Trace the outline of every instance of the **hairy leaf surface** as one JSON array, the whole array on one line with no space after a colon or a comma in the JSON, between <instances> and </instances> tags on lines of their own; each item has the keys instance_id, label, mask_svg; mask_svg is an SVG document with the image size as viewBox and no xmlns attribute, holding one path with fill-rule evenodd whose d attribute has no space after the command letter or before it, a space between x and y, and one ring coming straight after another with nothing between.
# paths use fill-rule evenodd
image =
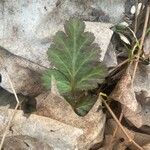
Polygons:
<instances>
[{"instance_id":1,"label":"hairy leaf surface","mask_svg":"<svg viewBox=\"0 0 150 150\"><path fill-rule=\"evenodd\" d=\"M60 93L69 92L73 92L83 90L87 90L95 88L97 85L97 83L100 83L105 75L105 71L104 67L101 66L99 62L100 54L100 49L97 44L93 43L95 38L93 34L89 32L84 32L85 28L85 24L84 22L77 19L71 19L68 21L66 21L64 26L65 32L61 31L58 31L54 37L53 42L51 46L48 51L48 55L49 59L54 65L57 69L50 70L46 73L45 73L43 78L45 78L44 81L46 87L50 88L51 84L51 76L52 74L55 78L57 82L58 89L60 90Z\"/></svg>"},{"instance_id":2,"label":"hairy leaf surface","mask_svg":"<svg viewBox=\"0 0 150 150\"><path fill-rule=\"evenodd\" d=\"M101 83L106 75L106 70L104 66L99 62L100 56L100 49L98 45L99 44L94 43L95 38L93 33L83 31L85 30L85 24L84 22L79 20L80 19L71 19L67 21L66 21L64 25L64 32L62 31L58 31L55 35L53 39L53 43L50 47L47 53L50 61L54 65L56 69L50 69L46 72L44 73L43 78L44 84L49 90L51 87L51 76L52 76L56 79L57 87L60 93L64 95L64 96L67 100L68 101L73 104L73 105L78 103L79 99L82 99L83 103L82 107L78 106L77 111L80 110L79 114L83 114L86 112L85 108L92 106L90 101L90 105L85 106L85 104L87 104L89 100L88 99L92 99L91 98L84 94L84 91L90 90L96 88L99 82L100 83ZM84 104L84 99L88 101ZM70 101L74 101L73 103Z\"/></svg>"}]
</instances>

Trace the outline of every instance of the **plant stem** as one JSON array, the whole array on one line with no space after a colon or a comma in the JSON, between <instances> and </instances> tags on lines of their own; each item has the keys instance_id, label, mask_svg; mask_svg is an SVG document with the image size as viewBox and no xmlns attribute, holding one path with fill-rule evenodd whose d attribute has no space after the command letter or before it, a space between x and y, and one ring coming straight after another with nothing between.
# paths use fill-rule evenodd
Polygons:
<instances>
[{"instance_id":1,"label":"plant stem","mask_svg":"<svg viewBox=\"0 0 150 150\"><path fill-rule=\"evenodd\" d=\"M115 136L119 126L117 125L113 133L113 139ZM120 123L123 117L123 111L122 111L119 118L119 121Z\"/></svg>"},{"instance_id":2,"label":"plant stem","mask_svg":"<svg viewBox=\"0 0 150 150\"><path fill-rule=\"evenodd\" d=\"M125 134L129 141L130 142L136 146L139 150L144 150L141 146L136 143L128 134L118 119L113 112L109 106L103 98L102 96L104 96L108 98L106 94L102 93L101 94L100 92L99 97L98 99L102 100L102 101L112 116L118 125L118 128L119 126L124 134Z\"/></svg>"},{"instance_id":3,"label":"plant stem","mask_svg":"<svg viewBox=\"0 0 150 150\"><path fill-rule=\"evenodd\" d=\"M9 82L14 95L17 102L17 104L12 115L9 120L7 125L5 129L5 131L2 138L0 145L0 150L2 150L2 147L6 136L12 122L14 118L18 108L20 105L20 103L17 95L12 82L10 77L6 69L5 68L8 79Z\"/></svg>"},{"instance_id":4,"label":"plant stem","mask_svg":"<svg viewBox=\"0 0 150 150\"><path fill-rule=\"evenodd\" d=\"M136 2L135 7L136 7L135 18L134 31L135 35L137 31L137 27L138 17L138 0L136 0L135 4Z\"/></svg>"},{"instance_id":5,"label":"plant stem","mask_svg":"<svg viewBox=\"0 0 150 150\"><path fill-rule=\"evenodd\" d=\"M142 53L142 49L145 37L148 24L149 17L150 13L150 5L148 5L147 8L145 20L143 31L143 32L141 40L139 47L139 48L136 61L135 62L134 68L132 76L132 84L133 84L136 72L140 57L141 53Z\"/></svg>"}]
</instances>

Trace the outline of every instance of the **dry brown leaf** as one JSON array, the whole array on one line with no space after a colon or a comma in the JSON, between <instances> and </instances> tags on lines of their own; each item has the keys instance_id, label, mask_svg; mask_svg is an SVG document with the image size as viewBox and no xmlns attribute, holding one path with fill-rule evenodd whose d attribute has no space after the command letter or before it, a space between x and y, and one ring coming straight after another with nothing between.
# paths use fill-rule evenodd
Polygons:
<instances>
[{"instance_id":1,"label":"dry brown leaf","mask_svg":"<svg viewBox=\"0 0 150 150\"><path fill-rule=\"evenodd\" d=\"M133 87L134 89L134 94L136 98L136 100L138 104L136 111L134 111L125 106L125 105L121 107L124 109L124 114L125 118L126 118L134 124L138 128L145 125L150 126L150 92L150 67L149 65L145 65L139 64L138 69L137 67L136 75Z\"/></svg>"},{"instance_id":2,"label":"dry brown leaf","mask_svg":"<svg viewBox=\"0 0 150 150\"><path fill-rule=\"evenodd\" d=\"M105 123L105 116L101 110L98 111L99 106L101 105L101 101L97 100L97 101L94 105L90 111L86 116L82 117L78 116L74 111L71 106L64 98L59 95L54 91L53 91L47 95L40 95L36 98L37 102L37 114L40 115L45 116L58 121L74 127L76 127L82 130L83 130L84 133L77 139L79 139L79 143L77 144L81 147L79 148L85 149L89 147L91 147L97 143L101 142L103 140L103 136ZM86 148L84 147L81 146L86 146Z\"/></svg>"},{"instance_id":3,"label":"dry brown leaf","mask_svg":"<svg viewBox=\"0 0 150 150\"><path fill-rule=\"evenodd\" d=\"M150 83L150 66L146 66L141 64L140 63L137 69L136 76L134 82L134 84L131 84L131 73L125 73L120 80L111 94L111 98L121 103L122 105L123 113L125 118L126 118L131 122L138 128L144 125L150 126ZM131 66L130 72L132 72L132 68Z\"/></svg>"},{"instance_id":4,"label":"dry brown leaf","mask_svg":"<svg viewBox=\"0 0 150 150\"><path fill-rule=\"evenodd\" d=\"M124 128L126 131L130 136L133 140L141 146L148 144L150 140L150 135L142 133L136 132L132 130L127 128L124 125ZM127 137L125 135L119 127L114 138L113 144L114 144L114 140L116 144L118 140L119 145L117 146L124 147L130 147L131 149L132 150L137 150L137 147L136 147L128 141ZM110 137L110 133L112 135L117 125L115 121L113 119L109 119L106 124L106 135L109 135ZM110 142L109 145L112 145ZM115 148L114 150L116 150Z\"/></svg>"},{"instance_id":5,"label":"dry brown leaf","mask_svg":"<svg viewBox=\"0 0 150 150\"><path fill-rule=\"evenodd\" d=\"M5 141L4 142L3 148L1 149L6 150L52 150L54 149L47 144L35 138L29 137L31 136L25 136L21 135L19 136L14 136L6 137Z\"/></svg>"},{"instance_id":6,"label":"dry brown leaf","mask_svg":"<svg viewBox=\"0 0 150 150\"><path fill-rule=\"evenodd\" d=\"M144 46L143 50L146 57L147 58L149 58L150 56L150 33L146 38L145 43L144 41Z\"/></svg>"},{"instance_id":7,"label":"dry brown leaf","mask_svg":"<svg viewBox=\"0 0 150 150\"><path fill-rule=\"evenodd\" d=\"M126 145L124 144L116 138L115 137L112 142L112 137L113 139L112 135L108 134L110 135L106 135L105 138L103 147L98 150L125 150L126 149Z\"/></svg>"},{"instance_id":8,"label":"dry brown leaf","mask_svg":"<svg viewBox=\"0 0 150 150\"><path fill-rule=\"evenodd\" d=\"M149 106L145 106L142 108L139 104L139 108L135 111L133 111L129 109L125 106L122 106L122 108L124 113L124 117L131 121L135 126L139 128L144 125L145 125L149 126L150 124L150 108Z\"/></svg>"},{"instance_id":9,"label":"dry brown leaf","mask_svg":"<svg viewBox=\"0 0 150 150\"><path fill-rule=\"evenodd\" d=\"M143 146L144 150L150 150L150 143L148 144L147 144Z\"/></svg>"},{"instance_id":10,"label":"dry brown leaf","mask_svg":"<svg viewBox=\"0 0 150 150\"><path fill-rule=\"evenodd\" d=\"M138 106L138 104L135 96L134 89L131 83L131 75L129 73L125 73L122 77L120 81L118 83L113 91L110 96L115 100L119 102L123 105L130 109L130 110L135 111L137 110Z\"/></svg>"}]
</instances>

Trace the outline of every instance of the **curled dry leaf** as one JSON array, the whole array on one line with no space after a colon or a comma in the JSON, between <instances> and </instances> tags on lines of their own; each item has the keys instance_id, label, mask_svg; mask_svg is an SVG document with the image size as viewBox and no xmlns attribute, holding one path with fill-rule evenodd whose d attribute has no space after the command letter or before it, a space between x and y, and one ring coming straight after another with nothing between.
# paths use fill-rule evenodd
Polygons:
<instances>
[{"instance_id":1,"label":"curled dry leaf","mask_svg":"<svg viewBox=\"0 0 150 150\"><path fill-rule=\"evenodd\" d=\"M1 149L6 150L32 150L30 149L34 150L38 150L42 149L47 150L52 150L54 149L47 144L35 138L33 138L29 136L20 135L18 136L12 136L6 137L5 141L4 142L3 148Z\"/></svg>"},{"instance_id":2,"label":"curled dry leaf","mask_svg":"<svg viewBox=\"0 0 150 150\"><path fill-rule=\"evenodd\" d=\"M134 125L139 128L145 125L150 126L150 98L149 94L150 96L149 90L150 92L149 81L149 66L139 65L138 69L137 70L135 80L133 86L131 83L131 77L130 73L125 73L122 77L120 81L119 81L111 95L112 98L122 104L122 108L124 113L124 117L130 121ZM132 70L131 68L130 72Z\"/></svg>"},{"instance_id":3,"label":"curled dry leaf","mask_svg":"<svg viewBox=\"0 0 150 150\"><path fill-rule=\"evenodd\" d=\"M73 150L74 146L75 148L77 144L77 140L80 135L82 135L83 131L81 129L65 124L53 119L46 117L39 116L34 114L32 114L28 117L27 117L23 115L23 111L19 110L17 110L13 123L11 127L11 130L9 130L7 136L13 136L26 135L29 137L31 137L39 140L38 144L40 141L48 144L56 149L61 149L63 146L63 150L70 149L68 150ZM0 124L2 128L0 128L1 129L5 129L6 125L6 124L9 120L10 115L14 113L14 110L10 109L9 108L7 113L5 113L5 110L0 110ZM30 142L26 142L31 145L32 145L32 140ZM39 150L43 150L45 148L43 147L44 148L39 148ZM22 140L20 139L21 140L17 139L21 142L22 144ZM0 137L2 137L3 133L1 135L0 133ZM6 142L6 146L8 146L7 144L7 140ZM9 150L7 148L3 150ZM36 147L35 150L38 150ZM18 149L21 150L21 148Z\"/></svg>"},{"instance_id":4,"label":"curled dry leaf","mask_svg":"<svg viewBox=\"0 0 150 150\"><path fill-rule=\"evenodd\" d=\"M112 135L106 135L105 138L104 142L104 146L98 150L115 150L113 149L118 150L125 150L126 148L127 147L123 144L122 143L122 142L115 138L114 139L112 142L112 137L113 139Z\"/></svg>"},{"instance_id":5,"label":"curled dry leaf","mask_svg":"<svg viewBox=\"0 0 150 150\"><path fill-rule=\"evenodd\" d=\"M146 39L145 41L143 50L146 57L147 58L149 58L150 56L150 34L149 34Z\"/></svg>"},{"instance_id":6,"label":"curled dry leaf","mask_svg":"<svg viewBox=\"0 0 150 150\"><path fill-rule=\"evenodd\" d=\"M109 141L109 145L114 145L112 144L117 143L119 148L120 148L119 150L122 150L125 146L126 148L128 147L132 150L137 150L137 146L136 148L133 144L131 144L125 135L121 130L119 127L118 129L115 136L111 141L110 138L112 138L112 136L111 136L113 133L117 125L115 121L113 119L109 119L106 124L106 134L108 138L109 136ZM129 127L128 128L124 126L123 126L126 131L131 138L137 143L141 146L143 146L149 143L150 135L134 131ZM115 149L115 148L112 150L118 150L117 148ZM112 143L110 143L111 142L112 140ZM108 143L107 146L108 148ZM111 149L106 149L109 150Z\"/></svg>"},{"instance_id":7,"label":"curled dry leaf","mask_svg":"<svg viewBox=\"0 0 150 150\"><path fill-rule=\"evenodd\" d=\"M111 41L108 47L108 49L105 55L104 60L103 61L105 65L106 63L107 68L109 68L114 67L118 65L117 58L117 54L116 54L114 45L112 43Z\"/></svg>"},{"instance_id":8,"label":"curled dry leaf","mask_svg":"<svg viewBox=\"0 0 150 150\"><path fill-rule=\"evenodd\" d=\"M37 112L36 114L48 117L51 119L53 119L65 124L75 127L83 131L83 134L78 136L78 148L81 149L88 149L97 143L99 143L103 140L103 136L105 124L105 120L106 118L102 111L103 110L99 110L99 106L101 105L101 101L97 100L97 101L87 115L83 117L78 116L73 110L70 104L62 97L54 92L52 94L52 92L49 94L42 94L40 95L36 98L37 102Z\"/></svg>"},{"instance_id":9,"label":"curled dry leaf","mask_svg":"<svg viewBox=\"0 0 150 150\"><path fill-rule=\"evenodd\" d=\"M132 111L126 107L124 105L122 108L124 112L124 116L129 120L137 127L139 128L143 126L144 125L148 125L149 127L150 123L150 119L149 115L150 117L150 112L148 108L144 108L140 107L140 106L139 104L139 109L135 110L137 111Z\"/></svg>"},{"instance_id":10,"label":"curled dry leaf","mask_svg":"<svg viewBox=\"0 0 150 150\"><path fill-rule=\"evenodd\" d=\"M129 73L125 73L122 77L120 81L119 81L111 95L111 99L112 98L128 108L133 111L136 111L137 107L138 109L138 104L136 99L133 87L131 83L131 75Z\"/></svg>"},{"instance_id":11,"label":"curled dry leaf","mask_svg":"<svg viewBox=\"0 0 150 150\"><path fill-rule=\"evenodd\" d=\"M128 110L127 109L125 115L136 127L140 127L145 125L150 126L150 93L150 65L144 65L139 63L139 65L137 69L134 84L134 90L138 104L139 104L138 108L135 112Z\"/></svg>"},{"instance_id":12,"label":"curled dry leaf","mask_svg":"<svg viewBox=\"0 0 150 150\"><path fill-rule=\"evenodd\" d=\"M112 135L117 125L115 121L113 119L109 119L108 121L107 119L106 127L106 131L107 129L106 134L105 141L107 141L105 145L106 149L104 150L124 150L131 144L128 139L119 127L118 129L115 136L113 137ZM129 130L125 127L124 128L125 130L129 136L133 139L134 139L135 134L133 134L135 133Z\"/></svg>"},{"instance_id":13,"label":"curled dry leaf","mask_svg":"<svg viewBox=\"0 0 150 150\"><path fill-rule=\"evenodd\" d=\"M150 148L150 143L148 144L147 144L143 146L144 150L149 150Z\"/></svg>"}]
</instances>

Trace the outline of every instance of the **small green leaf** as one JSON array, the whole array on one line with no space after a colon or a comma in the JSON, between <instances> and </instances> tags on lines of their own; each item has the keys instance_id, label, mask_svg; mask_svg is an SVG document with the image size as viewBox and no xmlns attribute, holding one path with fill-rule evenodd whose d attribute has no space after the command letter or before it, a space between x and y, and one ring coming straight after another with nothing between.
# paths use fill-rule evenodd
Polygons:
<instances>
[{"instance_id":1,"label":"small green leaf","mask_svg":"<svg viewBox=\"0 0 150 150\"><path fill-rule=\"evenodd\" d=\"M77 102L77 104L74 110L75 110L76 113L80 116L85 116L93 106L96 101L96 97L92 96L94 97L90 96L85 96L84 98L83 96L83 100L82 98L78 104Z\"/></svg>"},{"instance_id":2,"label":"small green leaf","mask_svg":"<svg viewBox=\"0 0 150 150\"><path fill-rule=\"evenodd\" d=\"M65 27L65 32L59 31L56 34L53 39L53 43L49 49L48 51L48 55L49 59L57 69L57 73L59 69L60 73L61 71L61 75L65 76L65 83L63 77L63 82L60 82L60 81L57 74L49 71L46 75L44 82L47 82L45 84L47 88L49 86L50 82L48 82L50 79L51 73L53 74L56 80L58 79L59 90L60 88L62 91L63 84L67 85L63 91L72 92L78 91L81 90L88 90L97 87L97 83L101 83L104 78L106 72L104 68L100 65L99 61L100 55L100 49L97 44L93 43L95 38L93 34L89 32L84 32L85 28L85 24L84 22L79 20L80 19L69 19L71 20L65 22L64 29ZM70 91L66 91L69 90L70 88Z\"/></svg>"},{"instance_id":3,"label":"small green leaf","mask_svg":"<svg viewBox=\"0 0 150 150\"><path fill-rule=\"evenodd\" d=\"M112 25L111 30L117 33L123 33L127 27L126 25L118 24L113 26Z\"/></svg>"},{"instance_id":4,"label":"small green leaf","mask_svg":"<svg viewBox=\"0 0 150 150\"><path fill-rule=\"evenodd\" d=\"M70 86L68 81L66 77L59 71L55 69L50 69L44 73L42 78L44 85L48 90L49 88L50 90L51 86L52 77L53 75L56 81L56 84L58 89L61 94L65 93L70 91Z\"/></svg>"},{"instance_id":5,"label":"small green leaf","mask_svg":"<svg viewBox=\"0 0 150 150\"><path fill-rule=\"evenodd\" d=\"M106 75L106 68L99 62L100 58L100 53L101 51L98 45L94 43L95 38L93 33L83 31L85 30L85 23L82 21L78 19L72 18L65 22L64 27L65 31L58 31L53 38L53 43L48 50L47 54L50 61L55 67L57 69L51 69L46 72L43 76L43 81L46 88L50 89L51 87L51 76L53 75L56 80L58 89L59 91L67 100L73 107L78 101L82 100L77 96L86 91L93 89L97 87L99 82L100 84L104 79ZM85 100L89 100L86 97Z\"/></svg>"},{"instance_id":6,"label":"small green leaf","mask_svg":"<svg viewBox=\"0 0 150 150\"><path fill-rule=\"evenodd\" d=\"M120 37L120 39L124 42L129 45L131 44L127 37L124 35L120 33L118 33Z\"/></svg>"}]
</instances>

